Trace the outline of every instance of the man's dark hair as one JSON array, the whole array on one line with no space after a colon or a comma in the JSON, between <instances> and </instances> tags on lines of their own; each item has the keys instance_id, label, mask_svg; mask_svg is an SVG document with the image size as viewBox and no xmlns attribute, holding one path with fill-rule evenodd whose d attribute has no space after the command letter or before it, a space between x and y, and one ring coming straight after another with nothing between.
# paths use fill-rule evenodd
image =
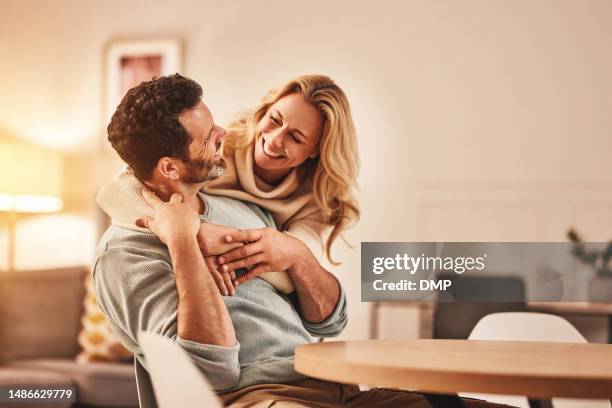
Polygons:
<instances>
[{"instance_id":1,"label":"man's dark hair","mask_svg":"<svg viewBox=\"0 0 612 408\"><path fill-rule=\"evenodd\" d=\"M202 87L194 81L177 74L144 82L128 91L117 108L107 129L108 133L108 139L121 158L132 168L136 176L142 180L147 180L161 157L174 157L185 161L189 160L189 148L192 138L178 120L180 114L196 106L202 98Z\"/></svg>"}]
</instances>

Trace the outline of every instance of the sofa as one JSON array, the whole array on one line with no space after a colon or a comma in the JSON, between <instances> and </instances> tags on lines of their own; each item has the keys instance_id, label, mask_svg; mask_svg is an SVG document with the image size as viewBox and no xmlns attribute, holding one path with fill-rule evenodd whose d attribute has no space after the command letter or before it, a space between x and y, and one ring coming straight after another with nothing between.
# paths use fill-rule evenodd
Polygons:
<instances>
[{"instance_id":1,"label":"sofa","mask_svg":"<svg viewBox=\"0 0 612 408\"><path fill-rule=\"evenodd\" d=\"M113 363L76 363L75 358L79 351L79 345L77 339L80 328L85 293L84 278L88 271L87 267L77 267L48 270L9 272L0 272L0 389L7 387L23 388L27 387L76 386L76 402L69 402L50 404L28 404L27 407L75 407L79 408L96 407L138 407L138 399L133 362ZM27 406L22 404L11 404L6 406Z\"/></svg>"}]
</instances>

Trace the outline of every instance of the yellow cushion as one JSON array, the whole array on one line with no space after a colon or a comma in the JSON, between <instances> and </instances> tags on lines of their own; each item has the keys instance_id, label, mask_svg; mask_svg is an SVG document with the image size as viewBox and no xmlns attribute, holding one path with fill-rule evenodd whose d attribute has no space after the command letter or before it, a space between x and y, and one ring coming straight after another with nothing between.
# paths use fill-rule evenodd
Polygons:
<instances>
[{"instance_id":1,"label":"yellow cushion","mask_svg":"<svg viewBox=\"0 0 612 408\"><path fill-rule=\"evenodd\" d=\"M105 316L97 304L96 297L92 282L91 275L87 274L85 282L86 295L84 299L84 313L81 319L82 327L78 337L78 342L82 349L75 359L80 363L99 362L110 362L132 360L133 354L124 347L113 333L109 325Z\"/></svg>"}]
</instances>

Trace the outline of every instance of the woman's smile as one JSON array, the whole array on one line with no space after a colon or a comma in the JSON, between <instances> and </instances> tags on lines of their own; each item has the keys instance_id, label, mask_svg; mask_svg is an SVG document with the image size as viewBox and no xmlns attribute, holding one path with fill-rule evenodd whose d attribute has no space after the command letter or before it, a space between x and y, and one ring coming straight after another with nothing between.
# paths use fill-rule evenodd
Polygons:
<instances>
[{"instance_id":1,"label":"woman's smile","mask_svg":"<svg viewBox=\"0 0 612 408\"><path fill-rule=\"evenodd\" d=\"M287 157L283 154L274 152L269 149L269 144L267 144L264 137L261 137L262 141L262 149L265 155L272 159L276 160L281 159Z\"/></svg>"}]
</instances>

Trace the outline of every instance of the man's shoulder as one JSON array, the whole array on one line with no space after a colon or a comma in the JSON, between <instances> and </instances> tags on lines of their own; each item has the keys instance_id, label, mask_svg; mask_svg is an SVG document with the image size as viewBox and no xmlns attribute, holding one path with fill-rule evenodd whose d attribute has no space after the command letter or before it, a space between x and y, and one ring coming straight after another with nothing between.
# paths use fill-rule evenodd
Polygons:
<instances>
[{"instance_id":1,"label":"man's shoulder","mask_svg":"<svg viewBox=\"0 0 612 408\"><path fill-rule=\"evenodd\" d=\"M130 255L142 257L144 259L157 259L166 261L169 260L169 254L167 248L154 234L134 229L127 228L115 225L110 225L102 236L99 242L94 259L94 264L96 267L101 257L109 258L118 262Z\"/></svg>"},{"instance_id":2,"label":"man's shoulder","mask_svg":"<svg viewBox=\"0 0 612 408\"><path fill-rule=\"evenodd\" d=\"M203 199L207 204L207 212L206 217L210 221L214 223L233 226L240 229L270 227L275 227L274 221L268 212L259 206L253 203L229 197L212 195L203 193L199 193Z\"/></svg>"},{"instance_id":3,"label":"man's shoulder","mask_svg":"<svg viewBox=\"0 0 612 408\"><path fill-rule=\"evenodd\" d=\"M100 246L108 249L116 247L128 247L133 246L144 249L158 249L165 248L165 245L152 233L147 230L138 229L136 228L132 229L112 224L106 230L103 234L100 240Z\"/></svg>"}]
</instances>

